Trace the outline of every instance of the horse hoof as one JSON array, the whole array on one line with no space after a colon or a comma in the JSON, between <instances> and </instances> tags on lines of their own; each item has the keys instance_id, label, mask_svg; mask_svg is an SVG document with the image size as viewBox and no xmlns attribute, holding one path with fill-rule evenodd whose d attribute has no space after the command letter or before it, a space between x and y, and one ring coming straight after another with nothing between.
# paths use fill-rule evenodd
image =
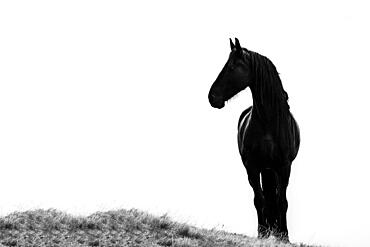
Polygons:
<instances>
[{"instance_id":1,"label":"horse hoof","mask_svg":"<svg viewBox=\"0 0 370 247\"><path fill-rule=\"evenodd\" d=\"M282 236L278 239L282 242L285 243L290 243L289 238L288 236Z\"/></svg>"}]
</instances>

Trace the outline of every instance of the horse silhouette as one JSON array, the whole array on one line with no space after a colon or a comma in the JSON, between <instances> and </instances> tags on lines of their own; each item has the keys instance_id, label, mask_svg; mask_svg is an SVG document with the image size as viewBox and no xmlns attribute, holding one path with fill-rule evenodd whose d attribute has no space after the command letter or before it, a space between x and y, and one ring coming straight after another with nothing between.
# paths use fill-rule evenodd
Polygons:
<instances>
[{"instance_id":1,"label":"horse silhouette","mask_svg":"<svg viewBox=\"0 0 370 247\"><path fill-rule=\"evenodd\" d=\"M248 108L241 114L238 124L238 146L242 161L247 171L249 182L254 192L254 203L258 218L258 238L264 238L272 235L283 241L289 242L286 216L288 205L286 194L291 169L291 165L299 150L300 138L298 125L290 112L290 108L288 104L288 95L284 89L278 73L272 62L266 57L240 46L239 40L235 37L235 45L230 38L231 51L228 60L210 89L208 97L211 106L220 109L224 107L225 102L241 91L249 87L252 93L253 105Z\"/></svg>"}]
</instances>

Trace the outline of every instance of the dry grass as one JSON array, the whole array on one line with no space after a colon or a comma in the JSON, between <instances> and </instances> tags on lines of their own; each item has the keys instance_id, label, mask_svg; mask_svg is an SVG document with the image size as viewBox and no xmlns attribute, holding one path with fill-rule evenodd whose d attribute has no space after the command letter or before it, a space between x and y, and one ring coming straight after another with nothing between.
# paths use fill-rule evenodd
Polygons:
<instances>
[{"instance_id":1,"label":"dry grass","mask_svg":"<svg viewBox=\"0 0 370 247\"><path fill-rule=\"evenodd\" d=\"M0 246L38 246L112 246L143 246L160 247L164 246L181 247L194 247L198 246L207 247L215 247L228 246L232 247L241 246L256 246L260 247L269 246L284 246L289 247L294 246L309 247L306 245L297 245L285 244L277 242L273 239L260 240L242 235L224 232L224 231L201 229L185 224L174 222L165 215L158 217L136 210L121 210L95 213L87 217L75 217L56 210L38 210L22 212L16 212L4 217L0 218Z\"/></svg>"}]
</instances>

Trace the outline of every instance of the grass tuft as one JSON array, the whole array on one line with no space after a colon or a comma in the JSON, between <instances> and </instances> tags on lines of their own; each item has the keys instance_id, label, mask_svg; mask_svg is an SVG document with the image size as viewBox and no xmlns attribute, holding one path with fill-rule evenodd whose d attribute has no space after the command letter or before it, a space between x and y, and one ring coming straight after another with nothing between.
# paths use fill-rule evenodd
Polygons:
<instances>
[{"instance_id":1,"label":"grass tuft","mask_svg":"<svg viewBox=\"0 0 370 247\"><path fill-rule=\"evenodd\" d=\"M247 246L254 246L263 247L265 246L308 247L308 245L283 244L273 239L261 240L238 234L234 234L216 230L201 229L184 223L178 223L172 220L166 214L160 217L156 217L147 213L135 209L127 210L122 209L120 210L104 212L97 212L86 217L80 217L72 216L54 209L42 210L42 209L37 210L20 212L15 212L0 218L0 246L107 246L122 246L181 247L220 247L228 246L232 247Z\"/></svg>"}]
</instances>

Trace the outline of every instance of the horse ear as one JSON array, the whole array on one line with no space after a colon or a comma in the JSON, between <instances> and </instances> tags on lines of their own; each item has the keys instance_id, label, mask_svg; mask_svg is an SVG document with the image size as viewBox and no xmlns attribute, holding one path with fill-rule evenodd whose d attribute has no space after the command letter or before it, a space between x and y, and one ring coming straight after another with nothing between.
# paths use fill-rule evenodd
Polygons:
<instances>
[{"instance_id":1,"label":"horse ear","mask_svg":"<svg viewBox=\"0 0 370 247\"><path fill-rule=\"evenodd\" d=\"M230 47L232 51L235 47L235 45L233 43L231 38L229 38L230 42Z\"/></svg>"},{"instance_id":2,"label":"horse ear","mask_svg":"<svg viewBox=\"0 0 370 247\"><path fill-rule=\"evenodd\" d=\"M238 38L235 38L235 45L236 49L240 51L241 49L242 51L242 49L239 42Z\"/></svg>"}]
</instances>

